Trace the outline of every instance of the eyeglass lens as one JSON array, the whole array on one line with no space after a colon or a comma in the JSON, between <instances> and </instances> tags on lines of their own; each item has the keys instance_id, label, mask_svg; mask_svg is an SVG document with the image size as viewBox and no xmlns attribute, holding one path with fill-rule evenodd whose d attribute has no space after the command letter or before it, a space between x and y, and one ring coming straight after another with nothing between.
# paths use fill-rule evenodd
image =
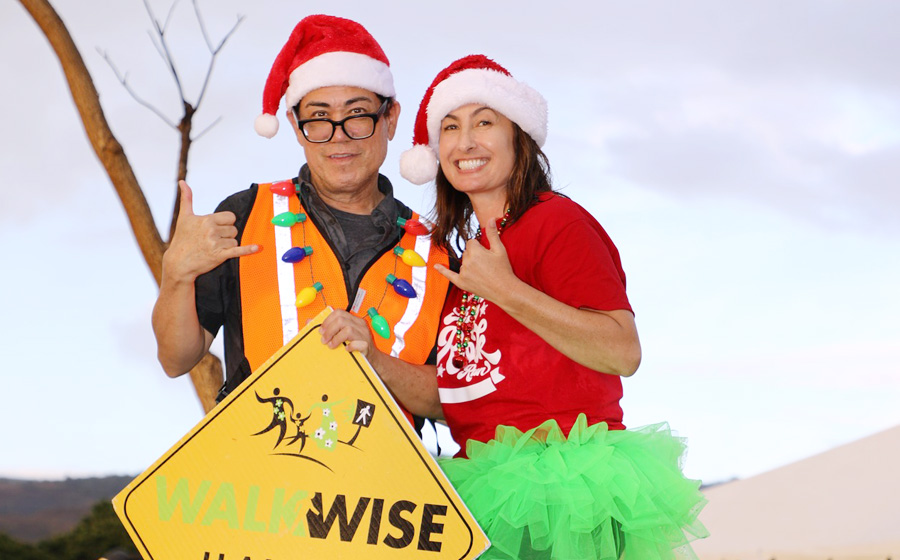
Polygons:
<instances>
[{"instance_id":1,"label":"eyeglass lens","mask_svg":"<svg viewBox=\"0 0 900 560\"><path fill-rule=\"evenodd\" d=\"M342 126L344 132L350 139L364 139L374 134L375 120L371 115L360 115L346 118L342 123L335 123L329 120L311 121L304 123L303 127L303 131L308 140L314 142L325 142L331 139L333 135L335 127L339 124Z\"/></svg>"}]
</instances>

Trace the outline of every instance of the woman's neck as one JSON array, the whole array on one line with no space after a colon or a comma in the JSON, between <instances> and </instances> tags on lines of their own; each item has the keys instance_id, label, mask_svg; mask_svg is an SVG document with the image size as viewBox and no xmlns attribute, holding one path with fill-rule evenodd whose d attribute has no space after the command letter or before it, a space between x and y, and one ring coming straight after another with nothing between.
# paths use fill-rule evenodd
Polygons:
<instances>
[{"instance_id":1,"label":"woman's neck","mask_svg":"<svg viewBox=\"0 0 900 560\"><path fill-rule=\"evenodd\" d=\"M491 194L477 195L470 196L470 200L472 204L473 210L479 225L483 228L488 225L502 218L506 210L507 203L505 190L500 196Z\"/></svg>"}]
</instances>

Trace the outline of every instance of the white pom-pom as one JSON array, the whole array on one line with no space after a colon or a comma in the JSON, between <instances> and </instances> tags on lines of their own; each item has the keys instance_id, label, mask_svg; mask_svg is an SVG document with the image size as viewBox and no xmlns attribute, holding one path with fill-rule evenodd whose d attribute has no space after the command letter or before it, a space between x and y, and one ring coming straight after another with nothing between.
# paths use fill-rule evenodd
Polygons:
<instances>
[{"instance_id":1,"label":"white pom-pom","mask_svg":"<svg viewBox=\"0 0 900 560\"><path fill-rule=\"evenodd\" d=\"M273 138L279 129L278 119L273 115L264 113L255 118L254 127L255 131L260 135L267 138Z\"/></svg>"},{"instance_id":2,"label":"white pom-pom","mask_svg":"<svg viewBox=\"0 0 900 560\"><path fill-rule=\"evenodd\" d=\"M423 144L419 144L410 149L403 152L400 158L400 172L403 177L412 183L418 185L422 185L435 179L438 168L438 161L437 156L434 151L428 146Z\"/></svg>"}]
</instances>

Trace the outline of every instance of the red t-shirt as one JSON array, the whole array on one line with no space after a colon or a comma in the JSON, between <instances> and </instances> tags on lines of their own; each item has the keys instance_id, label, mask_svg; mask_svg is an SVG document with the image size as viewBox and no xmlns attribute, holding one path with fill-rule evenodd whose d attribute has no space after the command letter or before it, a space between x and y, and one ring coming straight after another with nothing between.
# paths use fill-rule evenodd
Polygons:
<instances>
[{"instance_id":1,"label":"red t-shirt","mask_svg":"<svg viewBox=\"0 0 900 560\"><path fill-rule=\"evenodd\" d=\"M497 424L510 425L526 431L549 419L555 419L567 434L579 413L586 413L589 424L606 421L611 429L623 429L621 407L622 387L620 377L591 370L572 361L492 303L483 300L477 305L472 340L467 351L468 364L459 369L454 366L456 322L462 292L453 285L444 307L442 324L438 338L437 377L444 415L454 439L464 451L468 438L484 442L493 438ZM601 226L587 211L569 199L546 192L520 219L503 230L501 237L516 277L555 299L574 307L608 311L631 308L626 295L624 274L617 249Z\"/></svg>"}]
</instances>

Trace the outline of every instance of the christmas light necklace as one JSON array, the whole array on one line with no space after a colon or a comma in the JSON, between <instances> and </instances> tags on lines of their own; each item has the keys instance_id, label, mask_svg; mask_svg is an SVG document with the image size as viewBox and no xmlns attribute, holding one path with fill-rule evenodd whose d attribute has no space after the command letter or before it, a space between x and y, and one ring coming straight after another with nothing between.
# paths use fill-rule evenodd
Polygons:
<instances>
[{"instance_id":1,"label":"christmas light necklace","mask_svg":"<svg viewBox=\"0 0 900 560\"><path fill-rule=\"evenodd\" d=\"M288 211L278 214L271 219L272 224L279 227L292 227L297 224L302 224L302 246L291 247L281 257L282 261L293 264L298 264L313 253L313 248L306 245L306 235L305 224L307 217L305 213L296 213ZM388 274L385 280L401 297L414 298L418 295L409 282L396 276L397 268L397 260L401 260L410 267L426 266L426 261L415 250L402 248L399 244L392 249L395 256L394 273ZM314 280L312 258L308 262L312 284L303 288L298 292L295 304L299 309L313 303L320 292L324 303L327 307L323 284ZM378 313L387 291L387 284L377 307L370 307L366 313L370 320L374 333L385 339L390 338L391 328L386 319ZM398 217L396 224L410 234L416 236L430 234L430 230L418 220ZM290 180L272 184L268 187L272 193L284 196L294 196L300 192L300 185Z\"/></svg>"},{"instance_id":2,"label":"christmas light necklace","mask_svg":"<svg viewBox=\"0 0 900 560\"><path fill-rule=\"evenodd\" d=\"M454 339L456 350L451 362L456 369L461 369L469 363L466 353L467 348L474 343L473 333L476 313L482 298L467 291L463 291L460 304L457 308L458 314ZM508 208L498 226L498 235L503 231L509 220L509 212ZM482 230L479 224L475 238L480 239Z\"/></svg>"}]
</instances>

